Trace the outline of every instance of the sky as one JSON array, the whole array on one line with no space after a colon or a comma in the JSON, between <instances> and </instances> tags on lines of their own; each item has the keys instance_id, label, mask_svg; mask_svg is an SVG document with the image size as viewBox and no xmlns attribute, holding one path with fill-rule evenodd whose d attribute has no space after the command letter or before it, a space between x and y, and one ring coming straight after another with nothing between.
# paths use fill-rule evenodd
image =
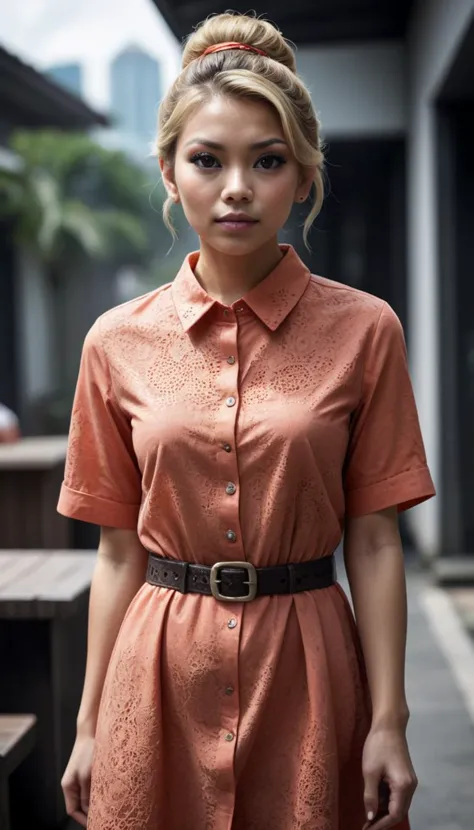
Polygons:
<instances>
[{"instance_id":1,"label":"sky","mask_svg":"<svg viewBox=\"0 0 474 830\"><path fill-rule=\"evenodd\" d=\"M165 88L169 85L179 70L180 46L151 0L17 0L2 3L0 34L0 44L24 61L41 70L57 62L80 61L84 67L84 96L89 103L99 109L107 110L109 92L107 66L121 48L132 43L146 49L161 62Z\"/></svg>"}]
</instances>

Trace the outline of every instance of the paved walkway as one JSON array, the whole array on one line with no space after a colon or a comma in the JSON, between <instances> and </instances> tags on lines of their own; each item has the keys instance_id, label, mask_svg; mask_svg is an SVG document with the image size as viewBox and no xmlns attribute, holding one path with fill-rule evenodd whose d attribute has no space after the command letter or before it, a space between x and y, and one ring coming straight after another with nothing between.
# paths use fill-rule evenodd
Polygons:
<instances>
[{"instance_id":1,"label":"paved walkway","mask_svg":"<svg viewBox=\"0 0 474 830\"><path fill-rule=\"evenodd\" d=\"M460 616L466 629L470 634L474 642L474 586L472 585L447 588L447 592Z\"/></svg>"},{"instance_id":2,"label":"paved walkway","mask_svg":"<svg viewBox=\"0 0 474 830\"><path fill-rule=\"evenodd\" d=\"M465 693L469 689L459 681L465 680L466 662L474 663L474 648L468 656L459 645L466 647L467 638L460 643L451 611L443 602L444 592L432 591L425 576L410 564L407 569L409 604L409 632L407 652L407 691L411 716L409 727L409 742L413 760L420 781L411 812L411 830L474 830L474 723L468 711L474 712ZM474 701L474 682L470 691Z\"/></svg>"},{"instance_id":3,"label":"paved walkway","mask_svg":"<svg viewBox=\"0 0 474 830\"><path fill-rule=\"evenodd\" d=\"M467 706L471 703L462 692L469 691L461 682L468 656L462 653L463 643L459 641L459 634L454 630L451 639L445 635L452 630L455 622L443 602L435 603L423 577L409 572L409 633L407 657L407 688L411 713L409 736L415 766L420 782L412 812L412 830L471 830L474 826L474 725ZM474 697L474 684L470 691ZM471 664L474 660L471 652L470 656Z\"/></svg>"}]
</instances>

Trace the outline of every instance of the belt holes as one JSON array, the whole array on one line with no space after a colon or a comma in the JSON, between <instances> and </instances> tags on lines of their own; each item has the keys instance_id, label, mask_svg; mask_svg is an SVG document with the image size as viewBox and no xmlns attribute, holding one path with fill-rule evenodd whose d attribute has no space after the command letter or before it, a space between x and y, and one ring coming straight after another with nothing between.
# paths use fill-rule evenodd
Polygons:
<instances>
[{"instance_id":1,"label":"belt holes","mask_svg":"<svg viewBox=\"0 0 474 830\"><path fill-rule=\"evenodd\" d=\"M169 572L165 571L163 573L164 578L166 579L168 577L168 573Z\"/></svg>"},{"instance_id":2,"label":"belt holes","mask_svg":"<svg viewBox=\"0 0 474 830\"><path fill-rule=\"evenodd\" d=\"M192 580L194 583L197 582L197 576L195 575L193 575Z\"/></svg>"},{"instance_id":3,"label":"belt holes","mask_svg":"<svg viewBox=\"0 0 474 830\"><path fill-rule=\"evenodd\" d=\"M180 576L176 573L174 573L174 580L177 581L178 581L179 577Z\"/></svg>"},{"instance_id":4,"label":"belt holes","mask_svg":"<svg viewBox=\"0 0 474 830\"><path fill-rule=\"evenodd\" d=\"M280 583L283 584L285 584L287 582L287 578L285 577L284 577L280 579Z\"/></svg>"},{"instance_id":5,"label":"belt holes","mask_svg":"<svg viewBox=\"0 0 474 830\"><path fill-rule=\"evenodd\" d=\"M207 584L208 580L206 576L203 576L202 580L204 584Z\"/></svg>"}]
</instances>

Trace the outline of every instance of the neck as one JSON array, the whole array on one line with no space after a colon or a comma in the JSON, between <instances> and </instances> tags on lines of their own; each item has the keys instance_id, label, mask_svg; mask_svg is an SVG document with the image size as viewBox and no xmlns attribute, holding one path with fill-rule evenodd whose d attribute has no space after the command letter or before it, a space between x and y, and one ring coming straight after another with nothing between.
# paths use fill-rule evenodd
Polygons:
<instances>
[{"instance_id":1,"label":"neck","mask_svg":"<svg viewBox=\"0 0 474 830\"><path fill-rule=\"evenodd\" d=\"M201 285L210 296L225 305L230 305L241 298L264 279L276 266L282 258L282 253L275 238L259 250L243 256L223 254L201 242L200 255L195 271L195 275Z\"/></svg>"}]
</instances>

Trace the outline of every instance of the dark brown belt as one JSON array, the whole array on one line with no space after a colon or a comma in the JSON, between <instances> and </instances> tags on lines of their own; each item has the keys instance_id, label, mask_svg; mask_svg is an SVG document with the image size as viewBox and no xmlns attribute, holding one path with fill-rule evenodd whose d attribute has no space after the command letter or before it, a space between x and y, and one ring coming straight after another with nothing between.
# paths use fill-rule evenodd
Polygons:
<instances>
[{"instance_id":1,"label":"dark brown belt","mask_svg":"<svg viewBox=\"0 0 474 830\"><path fill-rule=\"evenodd\" d=\"M196 593L212 596L221 601L246 602L253 600L257 596L294 593L324 588L333 585L337 579L335 559L334 555L302 563L256 568L250 562L218 562L211 567L170 559L165 559L150 552L146 580L151 585L175 589L183 593Z\"/></svg>"}]
</instances>

